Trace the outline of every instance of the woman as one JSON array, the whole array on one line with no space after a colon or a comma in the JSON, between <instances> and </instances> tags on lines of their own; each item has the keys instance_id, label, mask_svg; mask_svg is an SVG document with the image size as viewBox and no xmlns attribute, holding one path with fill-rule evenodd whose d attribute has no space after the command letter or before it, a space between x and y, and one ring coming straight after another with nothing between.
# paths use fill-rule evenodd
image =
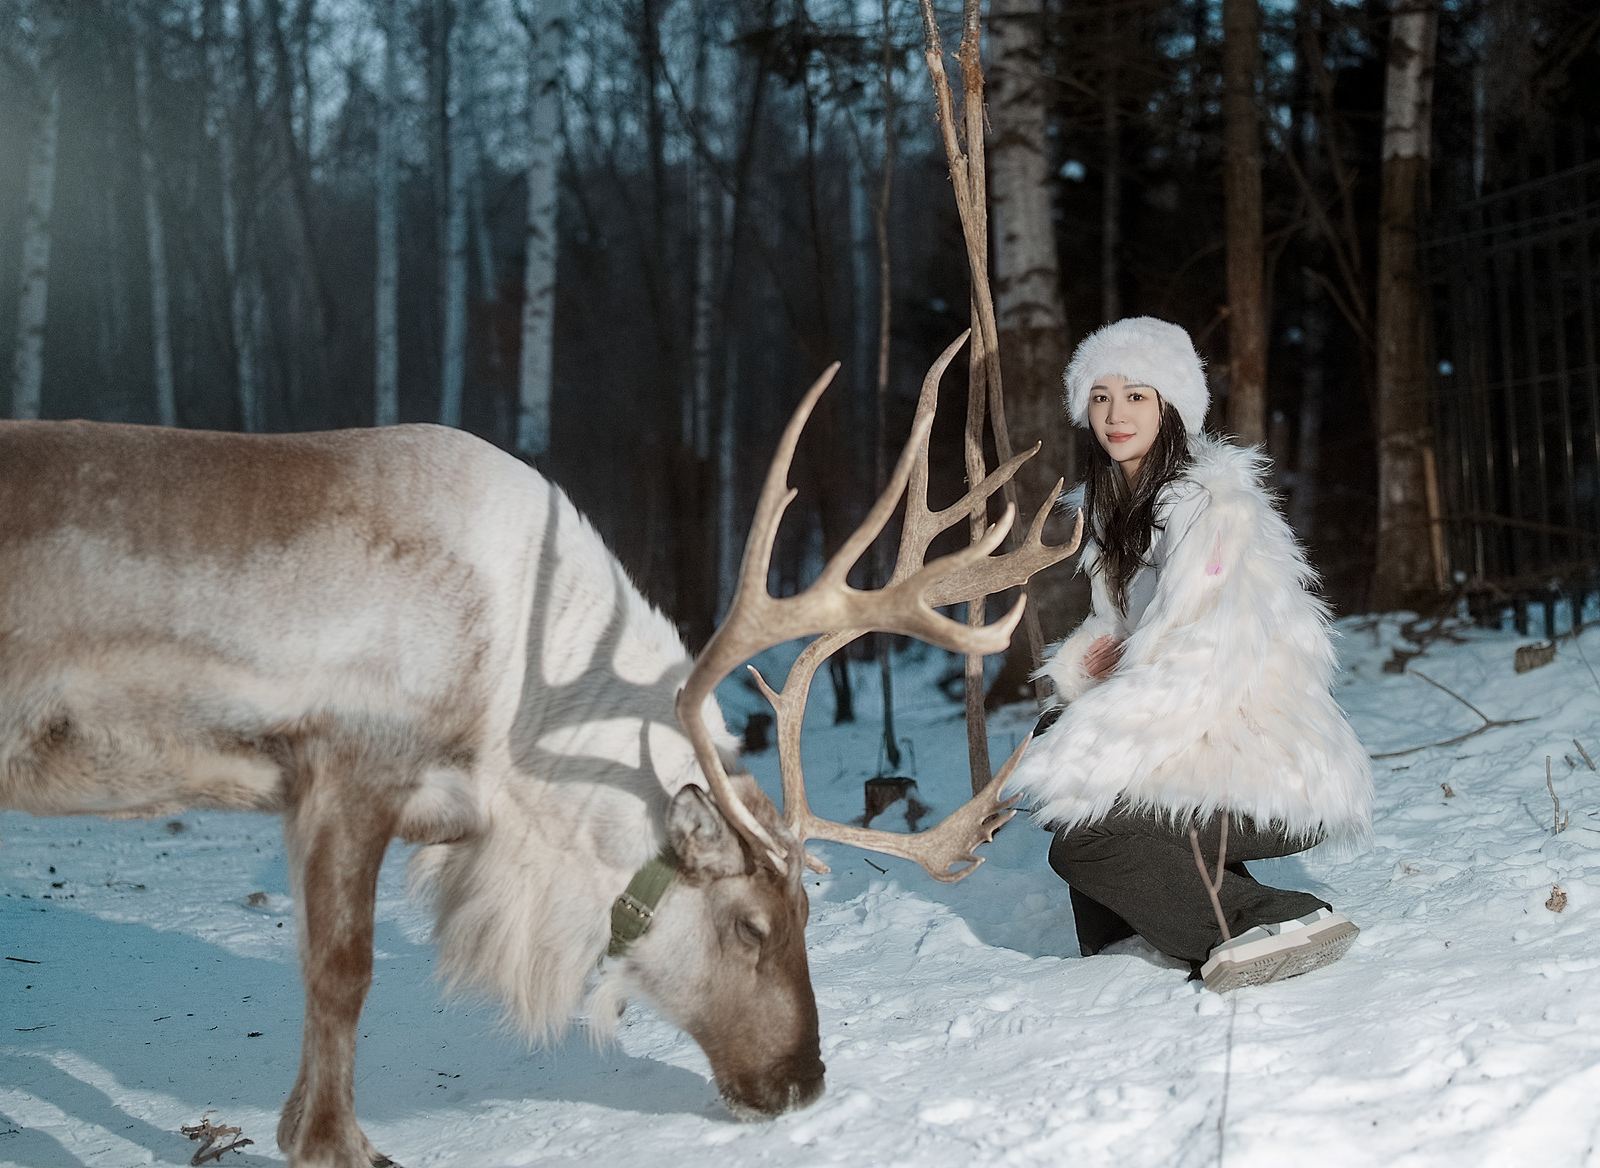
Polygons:
<instances>
[{"instance_id":1,"label":"woman","mask_svg":"<svg viewBox=\"0 0 1600 1168\"><path fill-rule=\"evenodd\" d=\"M1312 894L1265 887L1251 878L1242 861L1293 854L1327 838L1355 840L1369 831L1372 782L1366 755L1329 691L1335 665L1326 606L1306 590L1316 577L1264 487L1265 457L1201 433L1209 396L1200 359L1183 328L1143 316L1109 324L1080 344L1064 374L1070 420L1091 429L1098 444L1084 494L1089 527L1079 565L1090 576L1093 610L1043 666L1063 707L1021 760L1010 785L1034 801L1036 817L1056 830L1049 863L1070 886L1081 950L1088 956L1133 933L1191 966L1215 990L1306 973L1343 955L1359 930ZM1193 852L1192 827L1209 864L1227 858L1217 895L1230 938L1225 940Z\"/></svg>"}]
</instances>

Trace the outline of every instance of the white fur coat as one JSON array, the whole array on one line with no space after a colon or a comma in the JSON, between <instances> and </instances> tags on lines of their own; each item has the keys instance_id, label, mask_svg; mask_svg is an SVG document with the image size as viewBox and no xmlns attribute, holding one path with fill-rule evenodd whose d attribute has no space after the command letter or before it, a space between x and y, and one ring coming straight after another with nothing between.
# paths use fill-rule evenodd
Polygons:
<instances>
[{"instance_id":1,"label":"white fur coat","mask_svg":"<svg viewBox=\"0 0 1600 1168\"><path fill-rule=\"evenodd\" d=\"M1079 564L1091 577L1093 609L1082 625L1057 647L1040 672L1051 677L1066 708L1054 726L1032 743L1014 774L1009 789L1023 792L1042 822L1064 827L1100 818L1118 801L1183 817L1225 810L1282 827L1299 839L1357 840L1368 833L1373 786L1367 755L1329 691L1335 666L1327 607L1307 589L1316 579L1292 533L1274 508L1263 484L1264 456L1202 435L1190 438L1193 463L1161 499L1166 528L1153 533L1149 572L1157 573L1152 593L1148 577L1129 588L1132 620L1126 622L1111 604L1093 540L1087 540ZM1081 666L1090 643L1104 634L1125 639L1123 656L1113 671L1097 682Z\"/></svg>"}]
</instances>

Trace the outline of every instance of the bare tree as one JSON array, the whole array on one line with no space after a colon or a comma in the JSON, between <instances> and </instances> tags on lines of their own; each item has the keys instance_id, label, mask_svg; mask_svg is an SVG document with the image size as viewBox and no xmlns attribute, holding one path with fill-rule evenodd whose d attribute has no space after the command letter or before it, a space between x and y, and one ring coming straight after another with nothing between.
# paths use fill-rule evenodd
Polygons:
<instances>
[{"instance_id":1,"label":"bare tree","mask_svg":"<svg viewBox=\"0 0 1600 1168\"><path fill-rule=\"evenodd\" d=\"M692 232L694 256L690 354L691 392L685 395L682 432L697 462L704 463L710 456L710 438L713 329L716 288L716 198L714 178L705 153L710 151L716 114L709 83L710 45L713 38L708 0L693 0L695 46L691 99L696 135L706 150L691 151L689 181L694 220Z\"/></svg>"},{"instance_id":2,"label":"bare tree","mask_svg":"<svg viewBox=\"0 0 1600 1168\"><path fill-rule=\"evenodd\" d=\"M1438 0L1396 0L1392 15L1386 76L1376 333L1378 363L1379 505L1374 606L1394 608L1443 583L1435 578L1442 566L1434 561L1427 497L1432 438L1428 407L1427 307L1418 261L1418 222L1426 201L1430 156L1433 67L1437 37Z\"/></svg>"},{"instance_id":3,"label":"bare tree","mask_svg":"<svg viewBox=\"0 0 1600 1168\"><path fill-rule=\"evenodd\" d=\"M12 417L38 418L42 406L43 350L49 288L52 218L56 172L60 98L55 59L55 26L49 10L41 8L32 39L24 44L34 80L33 90L38 103L32 147L27 164L17 331L12 390Z\"/></svg>"},{"instance_id":4,"label":"bare tree","mask_svg":"<svg viewBox=\"0 0 1600 1168\"><path fill-rule=\"evenodd\" d=\"M177 425L176 397L171 348L170 295L163 214L160 195L161 173L157 166L153 134L149 40L151 33L146 15L135 9L131 16L133 23L136 112L150 285L152 348L157 415L161 425Z\"/></svg>"},{"instance_id":5,"label":"bare tree","mask_svg":"<svg viewBox=\"0 0 1600 1168\"><path fill-rule=\"evenodd\" d=\"M228 298L230 339L233 349L237 411L241 427L247 431L259 431L263 424L256 364L256 348L249 293L250 282L244 268L238 201L237 151L233 123L235 86L230 78L222 16L222 0L203 0L201 11L205 54L208 73L207 123L217 145L219 172L219 195L224 271Z\"/></svg>"},{"instance_id":6,"label":"bare tree","mask_svg":"<svg viewBox=\"0 0 1600 1168\"><path fill-rule=\"evenodd\" d=\"M398 292L398 146L400 86L398 55L400 28L400 0L378 0L384 43L384 60L375 182L376 230L374 425L394 425L399 421Z\"/></svg>"},{"instance_id":7,"label":"bare tree","mask_svg":"<svg viewBox=\"0 0 1600 1168\"><path fill-rule=\"evenodd\" d=\"M937 118L963 234L970 279L971 341L969 355L969 389L964 448L968 482L979 482L985 478L984 422L990 420L996 452L1005 466L1013 462L1003 389L998 328L990 284L987 177L983 148L985 138L982 57L982 25L980 0L963 1L962 37L956 52L962 79L961 129L965 138L965 150L958 134L953 97L944 65L944 50L931 0L920 0L925 58L934 92ZM968 654L964 667L965 711L969 734L969 762L975 790L981 788L991 774L988 761L982 659ZM1028 610L1024 622L1032 662L1042 660L1043 646L1037 611ZM969 517L969 536L977 543L986 524L986 505L973 507ZM988 596L976 593L968 602L968 623L976 625L982 622ZM1061 484L1056 482L1036 521L1042 527ZM1009 507L1017 507L1016 484L1008 482L1004 492Z\"/></svg>"},{"instance_id":8,"label":"bare tree","mask_svg":"<svg viewBox=\"0 0 1600 1168\"><path fill-rule=\"evenodd\" d=\"M991 28L989 186L993 231L994 288L999 347L1011 433L1019 447L1041 444L1041 453L1022 467L1016 480L1023 498L1042 498L1058 477L1073 477L1073 433L1061 417L1060 377L1068 355L1066 314L1062 295L1052 208L1046 86L1041 73L1045 0L993 0L990 11ZM1029 583L1030 611L1044 628L1065 631L1069 618L1071 574L1062 571L1040 574ZM1039 664L1029 637L1018 637L1009 650L1008 665L1020 680Z\"/></svg>"},{"instance_id":9,"label":"bare tree","mask_svg":"<svg viewBox=\"0 0 1600 1168\"><path fill-rule=\"evenodd\" d=\"M538 459L549 453L552 382L555 294L558 253L558 211L557 180L562 152L562 40L565 14L563 0L537 0L521 12L531 43L528 71L528 133L526 247L516 449L523 458Z\"/></svg>"},{"instance_id":10,"label":"bare tree","mask_svg":"<svg viewBox=\"0 0 1600 1168\"><path fill-rule=\"evenodd\" d=\"M1225 182L1229 344L1228 429L1244 443L1257 445L1266 439L1266 337L1260 129L1256 97L1256 81L1261 50L1259 0L1223 0L1224 48Z\"/></svg>"},{"instance_id":11,"label":"bare tree","mask_svg":"<svg viewBox=\"0 0 1600 1168\"><path fill-rule=\"evenodd\" d=\"M873 216L878 265L877 359L876 363L873 488L881 491L886 481L887 406L889 397L893 299L892 288L892 252L889 228L897 138L891 0L881 0L881 47L879 83L882 125L882 151L879 182ZM875 638L880 680L885 758L890 769L899 769L900 753L895 729L890 637L880 633ZM878 580L887 580L893 568L886 543L878 545L876 572Z\"/></svg>"},{"instance_id":12,"label":"bare tree","mask_svg":"<svg viewBox=\"0 0 1600 1168\"><path fill-rule=\"evenodd\" d=\"M467 204L472 162L471 131L473 93L470 38L474 25L471 0L462 0L452 19L447 40L447 94L445 111L448 150L442 292L443 335L441 349L439 423L456 428L461 426L466 365L468 270Z\"/></svg>"}]
</instances>

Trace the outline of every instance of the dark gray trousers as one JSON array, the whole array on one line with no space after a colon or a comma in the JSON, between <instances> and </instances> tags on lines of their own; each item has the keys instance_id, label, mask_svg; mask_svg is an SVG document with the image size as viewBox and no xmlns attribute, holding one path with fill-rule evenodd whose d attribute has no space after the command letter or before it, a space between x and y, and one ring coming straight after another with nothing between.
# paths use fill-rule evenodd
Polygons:
<instances>
[{"instance_id":1,"label":"dark gray trousers","mask_svg":"<svg viewBox=\"0 0 1600 1168\"><path fill-rule=\"evenodd\" d=\"M1152 813L1134 813L1120 805L1100 821L1056 832L1049 854L1050 867L1069 884L1081 953L1089 957L1115 941L1138 934L1161 952L1198 965L1222 939L1208 892L1195 862L1187 826ZM1289 920L1328 905L1313 895L1263 886L1250 875L1243 861L1288 855L1305 849L1311 842L1291 839L1280 831L1260 828L1252 820L1235 818L1229 822L1225 868L1218 898L1232 936L1256 925ZM1208 868L1214 871L1223 816L1215 816L1198 826L1200 843Z\"/></svg>"}]
</instances>

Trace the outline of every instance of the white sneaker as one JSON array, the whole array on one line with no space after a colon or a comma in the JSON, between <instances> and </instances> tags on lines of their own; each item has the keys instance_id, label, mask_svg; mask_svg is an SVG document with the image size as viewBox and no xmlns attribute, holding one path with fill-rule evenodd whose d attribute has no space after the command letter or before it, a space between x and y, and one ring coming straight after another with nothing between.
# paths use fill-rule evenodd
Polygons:
<instances>
[{"instance_id":1,"label":"white sneaker","mask_svg":"<svg viewBox=\"0 0 1600 1168\"><path fill-rule=\"evenodd\" d=\"M1310 914L1289 921L1255 926L1215 947L1201 969L1201 976L1206 986L1219 993L1296 976L1334 962L1349 949L1360 930L1345 915L1321 907Z\"/></svg>"}]
</instances>

